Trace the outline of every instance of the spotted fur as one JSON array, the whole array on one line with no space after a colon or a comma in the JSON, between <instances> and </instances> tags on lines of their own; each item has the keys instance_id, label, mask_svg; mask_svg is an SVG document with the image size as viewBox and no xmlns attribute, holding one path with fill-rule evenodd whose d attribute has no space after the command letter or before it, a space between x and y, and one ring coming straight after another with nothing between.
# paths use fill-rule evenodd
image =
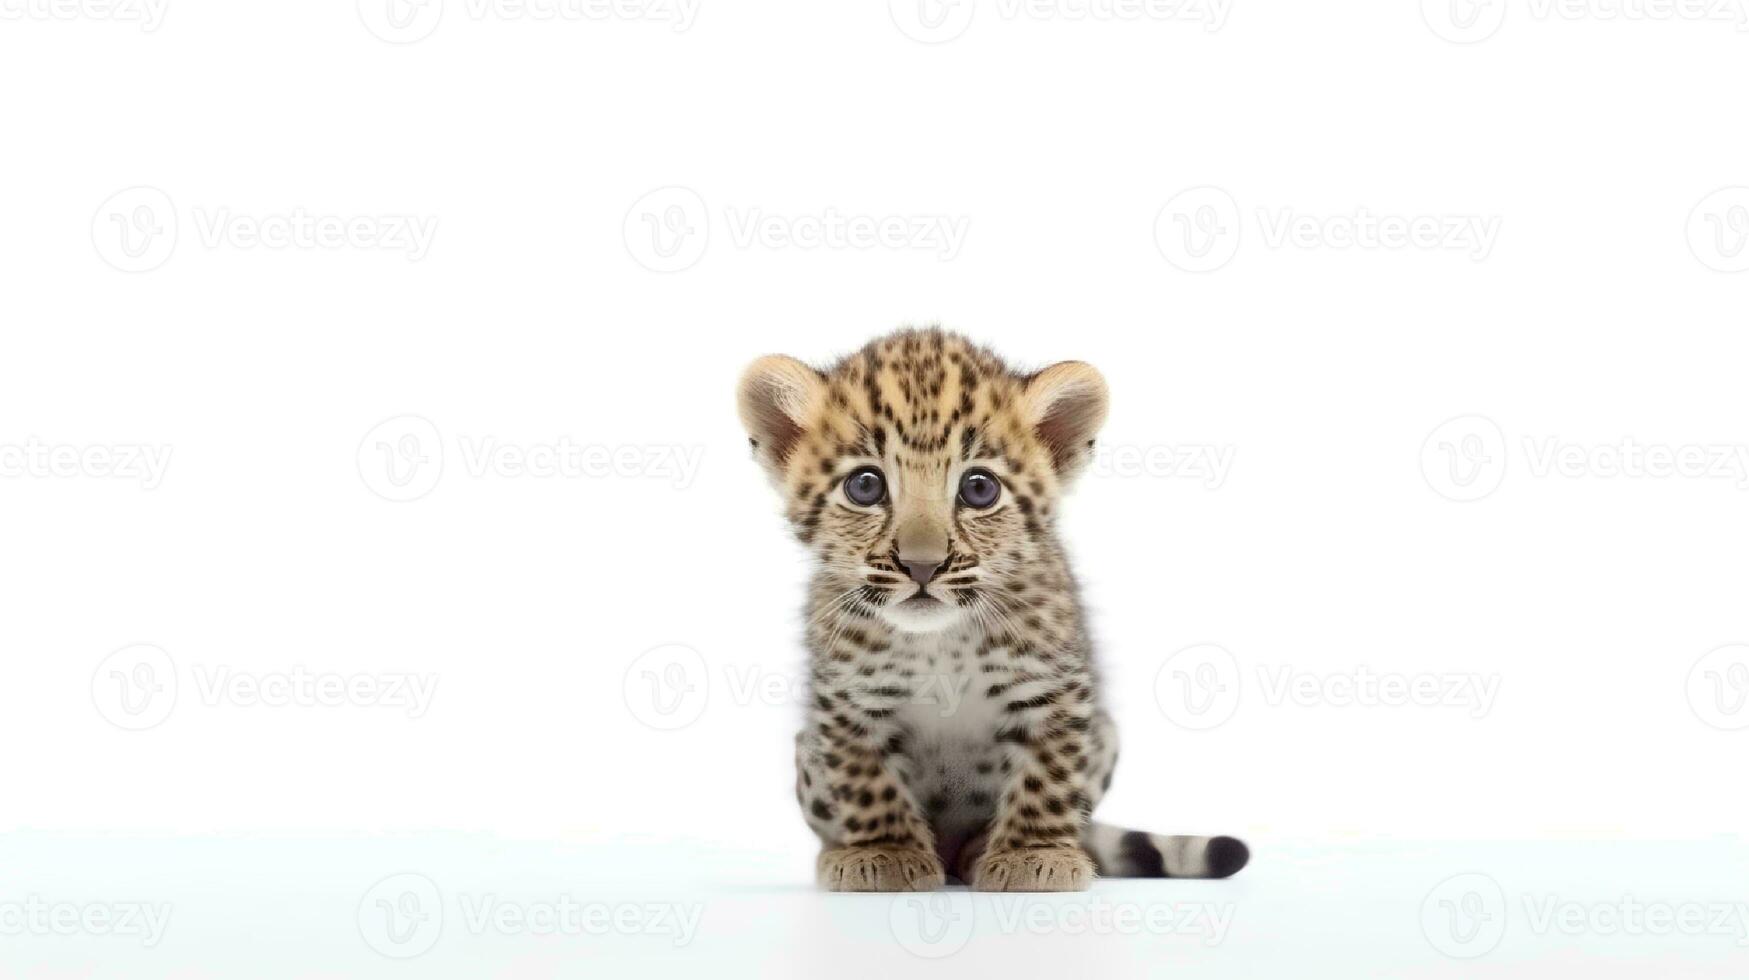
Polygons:
<instances>
[{"instance_id":1,"label":"spotted fur","mask_svg":"<svg viewBox=\"0 0 1749 980\"><path fill-rule=\"evenodd\" d=\"M806 639L811 658L809 717L797 740L797 797L807 821L825 845L817 866L822 885L835 890L912 890L940 886L950 870L980 890L1083 890L1097 872L1110 876L1226 877L1246 864L1246 845L1231 837L1165 837L1094 824L1089 817L1109 784L1117 755L1116 731L1099 704L1088 633L1055 521L1063 491L1088 460L1108 402L1103 378L1090 365L1066 361L1032 374L1015 372L989 351L941 330L902 330L823 370L777 355L754 362L741 379L738 404L754 450L783 496L790 525L817 560L808 593ZM967 505L960 481L977 467L1001 482L1000 498L987 509ZM848 495L846 477L874 466L884 482L884 499L860 504Z\"/></svg>"}]
</instances>

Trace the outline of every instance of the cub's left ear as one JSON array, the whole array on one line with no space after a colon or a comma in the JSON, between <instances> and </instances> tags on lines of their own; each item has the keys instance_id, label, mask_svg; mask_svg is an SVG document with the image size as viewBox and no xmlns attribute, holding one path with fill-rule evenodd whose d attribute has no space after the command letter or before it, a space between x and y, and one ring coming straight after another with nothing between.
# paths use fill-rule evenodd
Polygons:
<instances>
[{"instance_id":1,"label":"cub's left ear","mask_svg":"<svg viewBox=\"0 0 1749 980\"><path fill-rule=\"evenodd\" d=\"M1053 465L1060 479L1068 480L1078 473L1092 457L1093 441L1107 416L1108 392L1104 379L1096 369L1083 362L1069 361L1055 364L1030 377L1024 391L1024 408L1035 432L1051 453Z\"/></svg>"},{"instance_id":2,"label":"cub's left ear","mask_svg":"<svg viewBox=\"0 0 1749 980\"><path fill-rule=\"evenodd\" d=\"M752 443L755 455L775 478L781 475L789 458L806 430L812 426L825 407L826 385L819 372L795 359L778 355L759 358L744 371L737 388L738 412Z\"/></svg>"}]
</instances>

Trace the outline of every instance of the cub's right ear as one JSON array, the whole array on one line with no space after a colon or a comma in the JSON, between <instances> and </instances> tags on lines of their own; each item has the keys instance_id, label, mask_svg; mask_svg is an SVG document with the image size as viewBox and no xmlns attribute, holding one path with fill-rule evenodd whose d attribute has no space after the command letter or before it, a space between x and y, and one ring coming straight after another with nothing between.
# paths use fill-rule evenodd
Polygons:
<instances>
[{"instance_id":1,"label":"cub's right ear","mask_svg":"<svg viewBox=\"0 0 1749 980\"><path fill-rule=\"evenodd\" d=\"M777 477L805 431L815 423L824 408L826 388L824 378L812 368L791 357L772 355L755 360L742 374L738 388L738 407L741 420L749 435L756 456Z\"/></svg>"}]
</instances>

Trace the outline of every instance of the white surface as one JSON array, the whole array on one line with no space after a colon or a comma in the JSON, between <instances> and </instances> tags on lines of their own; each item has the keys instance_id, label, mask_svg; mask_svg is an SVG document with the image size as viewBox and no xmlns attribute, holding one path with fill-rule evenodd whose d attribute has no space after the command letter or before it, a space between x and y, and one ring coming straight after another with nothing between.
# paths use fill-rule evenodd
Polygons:
<instances>
[{"instance_id":1,"label":"white surface","mask_svg":"<svg viewBox=\"0 0 1749 980\"><path fill-rule=\"evenodd\" d=\"M732 380L757 353L829 359L904 321L942 321L1031 366L1074 357L1100 366L1114 391L1106 459L1068 502L1065 520L1126 748L1102 817L1155 831L1236 834L1260 843L1258 868L1230 886L1165 885L1163 894L1243 894L1247 912L1224 944L1062 944L1065 963L1127 956L1298 969L1323 954L1359 973L1454 972L1410 928L1427 887L1469 867L1533 891L1633 862L1647 895L1699 902L1749 897L1741 879L1703 877L1733 865L1703 842L1742 832L1749 723L1749 467L1744 295L1749 257L1749 32L1676 5L1505 5L1245 3L1076 20L1069 5L741 2L569 20L465 0L419 6L398 33L375 1L279 4L173 0L147 25L74 3L0 3L6 175L0 190L0 714L6 757L0 848L31 855L39 832L149 835L0 886L120 900L189 861L191 896L159 962L250 954L253 943L363 971L347 918L360 884L405 866L489 883L498 870L478 852L191 844L209 832L326 841L414 833L593 842L640 834L739 857L693 894L723 903L688 955L727 970L778 935L814 969L845 949L853 968L883 962L878 905L803 890L812 845L791 798L802 562L732 416ZM1726 945L1528 937L1514 926L1489 964L1589 955L1597 972L1629 972L1649 950L1717 960ZM1347 843L1379 838L1476 841L1414 854ZM581 890L601 864L581 859L563 872ZM1486 840L1532 840L1496 864ZM1308 842L1273 862L1269 840ZM471 955L452 934L434 958ZM1581 898L1619 891L1588 877Z\"/></svg>"},{"instance_id":2,"label":"white surface","mask_svg":"<svg viewBox=\"0 0 1749 980\"><path fill-rule=\"evenodd\" d=\"M1320 844L1262 842L1254 867L1227 881L1112 881L1078 895L992 895L953 890L928 896L824 896L807 885L805 858L644 840L563 844L442 835L378 838L108 840L18 835L0 849L12 889L40 890L42 900L90 903L102 894L163 908L161 938L93 934L0 936L0 951L14 975L128 977L329 976L552 977L590 975L865 977L924 975L1074 975L1305 976L1740 977L1749 966L1749 902L1741 899L1749 852L1731 843L1419 842ZM1442 901L1460 902L1473 889L1477 904L1454 920ZM403 917L393 933L379 900L387 898ZM1624 900L1650 911L1616 915ZM422 895L411 906L398 904L408 890Z\"/></svg>"}]
</instances>

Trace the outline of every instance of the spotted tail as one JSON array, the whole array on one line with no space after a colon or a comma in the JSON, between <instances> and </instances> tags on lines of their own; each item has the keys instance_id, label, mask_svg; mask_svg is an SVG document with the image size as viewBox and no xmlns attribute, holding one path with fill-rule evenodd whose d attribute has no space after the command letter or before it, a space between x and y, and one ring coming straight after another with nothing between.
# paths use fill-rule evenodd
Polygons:
<instances>
[{"instance_id":1,"label":"spotted tail","mask_svg":"<svg viewBox=\"0 0 1749 980\"><path fill-rule=\"evenodd\" d=\"M1173 836L1154 834L1092 822L1083 835L1083 844L1096 863L1099 876L1119 878L1227 878L1245 867L1249 859L1249 849L1241 840L1228 836Z\"/></svg>"}]
</instances>

